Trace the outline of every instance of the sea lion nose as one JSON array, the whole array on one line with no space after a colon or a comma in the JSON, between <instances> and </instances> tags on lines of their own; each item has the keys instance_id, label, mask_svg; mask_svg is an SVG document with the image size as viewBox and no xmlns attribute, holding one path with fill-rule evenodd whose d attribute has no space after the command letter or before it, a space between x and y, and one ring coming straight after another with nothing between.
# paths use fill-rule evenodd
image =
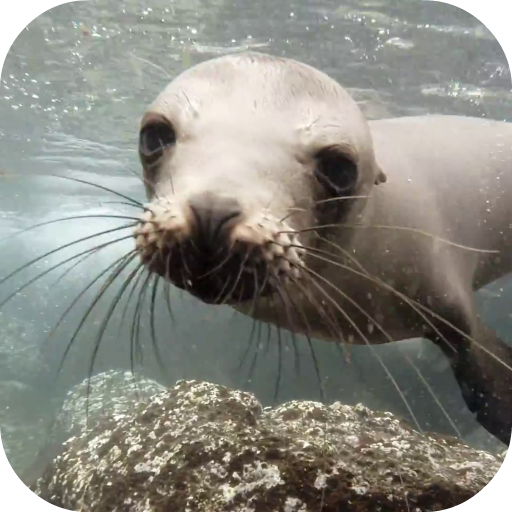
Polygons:
<instances>
[{"instance_id":1,"label":"sea lion nose","mask_svg":"<svg viewBox=\"0 0 512 512\"><path fill-rule=\"evenodd\" d=\"M196 237L200 241L209 245L215 242L219 239L227 236L234 224L234 220L238 219L242 213L242 209L238 199L223 197L211 192L205 192L194 196L189 199L188 204L194 220L194 229Z\"/></svg>"}]
</instances>

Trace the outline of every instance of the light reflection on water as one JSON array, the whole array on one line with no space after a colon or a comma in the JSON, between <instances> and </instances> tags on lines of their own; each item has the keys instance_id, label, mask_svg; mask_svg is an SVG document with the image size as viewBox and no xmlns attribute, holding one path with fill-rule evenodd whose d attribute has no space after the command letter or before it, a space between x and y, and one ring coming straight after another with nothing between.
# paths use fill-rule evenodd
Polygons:
<instances>
[{"instance_id":1,"label":"light reflection on water","mask_svg":"<svg viewBox=\"0 0 512 512\"><path fill-rule=\"evenodd\" d=\"M143 186L133 173L139 171L136 150L138 121L146 105L155 97L169 79L188 66L215 56L252 48L305 61L330 74L350 90L369 118L430 113L450 113L509 120L512 115L511 73L501 49L487 29L466 13L445 4L392 0L352 1L336 8L327 0L300 3L251 0L120 2L93 1L61 5L32 22L14 43L2 72L0 103L0 238L32 224L65 215L118 214L128 211L106 192L48 176L58 174L90 180L142 200ZM130 247L127 241L85 261L55 286L56 274L22 291L21 296L4 308L0 318L0 426L13 466L19 471L30 462L30 455L43 439L39 426L54 406L51 400L87 376L92 341L89 329L73 350L55 389L52 380L74 324L70 319L48 343L46 335L74 296L102 269ZM158 332L166 341L163 352L170 384L179 378L199 378L253 390L262 401L271 404L277 370L275 340L259 357L254 377L247 383L247 363L241 373L236 370L247 344L251 322L224 308L219 312L175 293L176 324L170 324L164 307L159 311ZM403 367L400 351L406 350L424 372L452 416L474 441L490 442L468 414L443 357L430 345L417 341L403 345L377 348L404 390L424 428L453 433L415 375ZM364 348L355 347L350 365L340 358L332 346L316 344L329 398L407 414L395 391ZM51 225L2 242L2 275L59 244L116 226L117 222L99 219ZM307 350L302 351L301 374L296 374L292 348L287 347L279 401L294 398L319 399L316 378ZM505 307L512 291L506 280L479 295L482 310L505 338L512 339L512 321ZM130 366L126 331L118 335L116 326L107 333L95 371ZM59 261L52 255L3 290L6 295L23 281ZM144 374L162 380L147 339L144 351ZM98 312L90 320L98 326L102 318ZM85 309L84 305L72 318L76 323Z\"/></svg>"}]
</instances>

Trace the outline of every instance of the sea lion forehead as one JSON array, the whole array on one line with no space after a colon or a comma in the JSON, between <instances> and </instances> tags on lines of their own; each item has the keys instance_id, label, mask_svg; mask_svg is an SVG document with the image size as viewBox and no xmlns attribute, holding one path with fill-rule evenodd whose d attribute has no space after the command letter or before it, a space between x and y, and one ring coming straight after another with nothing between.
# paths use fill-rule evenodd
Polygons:
<instances>
[{"instance_id":1,"label":"sea lion forehead","mask_svg":"<svg viewBox=\"0 0 512 512\"><path fill-rule=\"evenodd\" d=\"M173 80L148 108L142 123L158 115L167 120L185 137L198 132L201 126L209 130L227 128L234 124L237 133L255 131L263 137L261 127L272 128L274 140L279 132L282 140L294 141L295 152L308 154L323 146L343 140L346 145L357 146L359 137L358 129L347 129L347 120L358 118L360 114L357 105L343 88L334 80L319 70L297 61L254 52L225 56L203 62L185 71Z\"/></svg>"},{"instance_id":2,"label":"sea lion forehead","mask_svg":"<svg viewBox=\"0 0 512 512\"><path fill-rule=\"evenodd\" d=\"M314 109L317 116L332 110L333 106L341 100L346 100L346 93L337 82L321 72L305 64L290 59L278 58L254 52L225 56L203 62L185 71L172 80L152 104L150 110L172 115L177 108L188 110L190 114L199 114L206 109L215 105L228 104L235 114L234 104L239 108L256 111L285 112L300 116Z\"/></svg>"}]
</instances>

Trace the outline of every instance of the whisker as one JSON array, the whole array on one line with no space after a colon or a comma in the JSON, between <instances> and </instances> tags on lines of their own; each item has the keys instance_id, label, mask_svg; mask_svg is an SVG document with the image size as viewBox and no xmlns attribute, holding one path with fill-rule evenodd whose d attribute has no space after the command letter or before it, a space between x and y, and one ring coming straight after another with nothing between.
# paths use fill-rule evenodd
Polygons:
<instances>
[{"instance_id":1,"label":"whisker","mask_svg":"<svg viewBox=\"0 0 512 512\"><path fill-rule=\"evenodd\" d=\"M372 282L380 287L385 289L392 293L407 303L434 331L447 346L455 353L457 353L455 348L437 328L419 309L419 303L405 295L383 281L372 276L363 269L362 273L348 266L321 256L314 253L326 254L332 257L334 256L329 253L318 249L302 247L308 251L309 251L309 255L313 257L329 263L361 277ZM434 312L426 308L431 315L434 315Z\"/></svg>"},{"instance_id":2,"label":"whisker","mask_svg":"<svg viewBox=\"0 0 512 512\"><path fill-rule=\"evenodd\" d=\"M85 180L68 176L57 175L53 174L48 174L47 176L58 178L84 184L112 193L112 194L124 199L133 204L144 208L144 204L136 200L119 192L104 186Z\"/></svg>"},{"instance_id":3,"label":"whisker","mask_svg":"<svg viewBox=\"0 0 512 512\"><path fill-rule=\"evenodd\" d=\"M342 355L346 358L344 359L347 360L346 353L347 349L347 345L344 339L343 334L339 326L340 325L336 325L336 321L334 317L331 319L325 310L325 308L321 307L315 299L313 295L298 281L294 280L295 285L297 286L302 293L304 293L310 302L316 309L322 317L329 327L330 332L333 334L335 339L336 339L335 344L342 351Z\"/></svg>"},{"instance_id":4,"label":"whisker","mask_svg":"<svg viewBox=\"0 0 512 512\"><path fill-rule=\"evenodd\" d=\"M122 205L134 208L142 209L145 211L149 211L150 209L149 208L145 206L141 206L127 202L123 201L102 201L101 200L100 205L111 205L113 204L118 205Z\"/></svg>"},{"instance_id":5,"label":"whisker","mask_svg":"<svg viewBox=\"0 0 512 512\"><path fill-rule=\"evenodd\" d=\"M311 281L316 288L325 296L350 324L354 330L358 333L361 338L370 349L393 384L417 427L420 432L424 432L423 431L409 403L389 369L371 343L353 320L321 286L317 282L312 279ZM337 291L340 291L326 279L310 269L306 268L306 272L312 274L315 278L320 280Z\"/></svg>"},{"instance_id":6,"label":"whisker","mask_svg":"<svg viewBox=\"0 0 512 512\"><path fill-rule=\"evenodd\" d=\"M290 212L285 216L279 220L280 223L284 222L291 217L297 213L304 212L308 211L307 210L303 208L293 207L294 208L289 208Z\"/></svg>"},{"instance_id":7,"label":"whisker","mask_svg":"<svg viewBox=\"0 0 512 512\"><path fill-rule=\"evenodd\" d=\"M130 57L131 57L150 66L151 66L158 70L166 76L166 78L171 79L171 75L160 66L150 61L143 58L137 56L131 52L129 52Z\"/></svg>"},{"instance_id":8,"label":"whisker","mask_svg":"<svg viewBox=\"0 0 512 512\"><path fill-rule=\"evenodd\" d=\"M107 219L114 219L129 220L134 221L134 223L141 221L136 217L118 215L100 214L92 214L90 215L81 215L61 218L43 222L33 225L6 236L0 239L0 244L12 238L20 235L40 227L42 227L57 223L62 222L73 220L88 219L96 219L100 218Z\"/></svg>"},{"instance_id":9,"label":"whisker","mask_svg":"<svg viewBox=\"0 0 512 512\"><path fill-rule=\"evenodd\" d=\"M414 301L420 309L425 310L430 314L443 323L452 329L460 335L469 341L475 344L475 346L483 351L499 363L510 371L512 371L512 367L511 367L488 349L482 345L479 341L470 336L447 320L427 308L417 301Z\"/></svg>"},{"instance_id":10,"label":"whisker","mask_svg":"<svg viewBox=\"0 0 512 512\"><path fill-rule=\"evenodd\" d=\"M304 334L308 343L309 348L312 358L319 386L319 389L322 402L326 403L326 397L325 390L322 377L318 360L314 349L313 342L311 336L311 329L308 322L307 317L299 301L298 306L295 302L291 293L285 288L285 292L294 308L298 311L302 318L306 327L306 331Z\"/></svg>"},{"instance_id":11,"label":"whisker","mask_svg":"<svg viewBox=\"0 0 512 512\"><path fill-rule=\"evenodd\" d=\"M445 243L451 246L472 252L488 254L499 254L500 251L496 250L479 249L456 243L446 239L419 229L410 227L402 226L378 225L358 225L336 224L327 224L290 231L282 231L279 233L288 234L292 234L316 231L320 229L331 229L335 228L350 229L385 229L406 231L421 235L432 239L436 241Z\"/></svg>"},{"instance_id":12,"label":"whisker","mask_svg":"<svg viewBox=\"0 0 512 512\"><path fill-rule=\"evenodd\" d=\"M428 391L430 395L434 400L449 423L458 437L462 439L463 437L460 431L436 395L434 391L424 376L419 369L409 357L407 354L402 354L410 366L414 369L418 376L421 381Z\"/></svg>"},{"instance_id":13,"label":"whisker","mask_svg":"<svg viewBox=\"0 0 512 512\"><path fill-rule=\"evenodd\" d=\"M230 280L228 277L225 282L223 286L220 291L214 299L213 302L215 304L219 303L221 299L221 297L223 297L226 290L229 284Z\"/></svg>"},{"instance_id":14,"label":"whisker","mask_svg":"<svg viewBox=\"0 0 512 512\"><path fill-rule=\"evenodd\" d=\"M50 289L54 289L67 275L75 269L82 263L83 263L92 256L99 252L94 248L88 253L81 257L62 273L55 281L50 287Z\"/></svg>"},{"instance_id":15,"label":"whisker","mask_svg":"<svg viewBox=\"0 0 512 512\"><path fill-rule=\"evenodd\" d=\"M92 286L96 283L106 274L123 261L127 257L131 256L135 251L132 252L119 258L109 265L92 280L75 298L69 305L63 313L48 335L47 340L49 342L64 320L69 313L78 302ZM90 250L90 254L95 254L99 249L95 248Z\"/></svg>"},{"instance_id":16,"label":"whisker","mask_svg":"<svg viewBox=\"0 0 512 512\"><path fill-rule=\"evenodd\" d=\"M171 287L169 283L165 281L164 282L164 297L167 309L173 323L176 320L172 311L170 300Z\"/></svg>"},{"instance_id":17,"label":"whisker","mask_svg":"<svg viewBox=\"0 0 512 512\"><path fill-rule=\"evenodd\" d=\"M277 330L278 346L278 369L273 400L276 405L282 376L281 372L282 370L282 343L280 323L279 315L276 307L275 309L273 300L269 297L271 308L274 312L275 316L275 325ZM268 343L270 344L270 330Z\"/></svg>"},{"instance_id":18,"label":"whisker","mask_svg":"<svg viewBox=\"0 0 512 512\"><path fill-rule=\"evenodd\" d=\"M126 167L125 169L128 173L136 178L143 183L144 183L144 180L137 171L134 170L129 168L130 167Z\"/></svg>"},{"instance_id":19,"label":"whisker","mask_svg":"<svg viewBox=\"0 0 512 512\"><path fill-rule=\"evenodd\" d=\"M150 305L150 330L152 343L155 354L156 359L161 371L164 378L165 379L167 375L167 370L164 365L160 350L158 344L155 325L155 308L157 292L160 279L158 275L155 275L154 278L151 296Z\"/></svg>"},{"instance_id":20,"label":"whisker","mask_svg":"<svg viewBox=\"0 0 512 512\"><path fill-rule=\"evenodd\" d=\"M234 281L234 283L229 292L228 292L223 300L224 303L229 300L232 296L238 284L239 283L244 270L245 264L247 261L249 256L249 252L248 250L242 262L241 262L239 271Z\"/></svg>"},{"instance_id":21,"label":"whisker","mask_svg":"<svg viewBox=\"0 0 512 512\"><path fill-rule=\"evenodd\" d=\"M189 291L189 287L188 280L189 282L189 277L191 274L189 267L188 267L185 255L182 244L179 243L178 246L180 253L181 258L180 259L182 263L181 272L182 276L182 280L184 284L186 292L187 291Z\"/></svg>"},{"instance_id":22,"label":"whisker","mask_svg":"<svg viewBox=\"0 0 512 512\"><path fill-rule=\"evenodd\" d=\"M176 321L175 320L171 305L170 298L171 291L170 280L170 265L171 261L172 253L169 253L166 262L165 274L164 279L164 297L167 309L172 322Z\"/></svg>"},{"instance_id":23,"label":"whisker","mask_svg":"<svg viewBox=\"0 0 512 512\"><path fill-rule=\"evenodd\" d=\"M258 323L258 329L256 349L249 368L248 377L248 381L252 379L255 369L260 349L262 345L261 339L263 334L262 330L264 323L260 321ZM264 289L267 284L269 277L269 273L268 269L267 269L260 291ZM270 323L266 323L267 331L268 335L267 344L267 351L270 343L271 329ZM258 271L254 270L255 274L255 279L257 279L257 272ZM255 302L256 309L259 303Z\"/></svg>"},{"instance_id":24,"label":"whisker","mask_svg":"<svg viewBox=\"0 0 512 512\"><path fill-rule=\"evenodd\" d=\"M265 347L264 346L265 353L265 357L268 357L268 355L271 344L272 327L271 323L267 322L265 322L265 326L267 327L267 333ZM270 297L266 297L267 306L271 309L271 299ZM270 278L269 272L267 269L266 274L266 279L269 280ZM276 329L277 331L277 327L276 325Z\"/></svg>"},{"instance_id":25,"label":"whisker","mask_svg":"<svg viewBox=\"0 0 512 512\"><path fill-rule=\"evenodd\" d=\"M131 299L137 288L138 283L145 270L144 264L139 264L136 269L133 276L130 279L131 288L128 294L121 316L119 323L116 339L119 340L120 338L122 327L126 318L127 313L129 308Z\"/></svg>"},{"instance_id":26,"label":"whisker","mask_svg":"<svg viewBox=\"0 0 512 512\"><path fill-rule=\"evenodd\" d=\"M152 273L148 272L146 278L142 284L136 305L136 308L132 325L132 340L131 345L132 349L135 348L135 352L138 362L142 365L143 357L142 348L140 342L140 335L143 306L150 283ZM134 371L133 362L133 357L132 360L132 372Z\"/></svg>"},{"instance_id":27,"label":"whisker","mask_svg":"<svg viewBox=\"0 0 512 512\"><path fill-rule=\"evenodd\" d=\"M130 304L131 300L134 295L136 291L140 281L145 272L145 268L143 264L142 264L137 267L137 271L131 281L132 286L129 293L122 313L118 331L117 338L119 339L120 334L122 326L126 317ZM130 330L130 366L132 374L134 373L133 349L132 338L132 334ZM132 326L133 329L133 323Z\"/></svg>"},{"instance_id":28,"label":"whisker","mask_svg":"<svg viewBox=\"0 0 512 512\"><path fill-rule=\"evenodd\" d=\"M323 204L340 201L347 200L364 199L368 199L372 197L373 196L368 195L366 196L344 196L319 200L315 202L315 205Z\"/></svg>"},{"instance_id":29,"label":"whisker","mask_svg":"<svg viewBox=\"0 0 512 512\"><path fill-rule=\"evenodd\" d=\"M355 256L351 254L346 250L337 244L326 238L318 235L318 237L321 241L330 245L337 250L344 256L352 262L365 274L369 275L369 273L363 266ZM330 255L326 250L325 254L334 257L334 255Z\"/></svg>"},{"instance_id":30,"label":"whisker","mask_svg":"<svg viewBox=\"0 0 512 512\"><path fill-rule=\"evenodd\" d=\"M114 228L87 236L69 243L47 252L23 265L6 276L0 279L0 286L4 284L8 280L29 267L45 258L54 254L60 251L78 244L82 242L96 238L103 235L112 233L133 227L134 224L130 224L128 225L124 225L120 227ZM122 239L133 238L133 235L130 235ZM82 253L77 256L80 256L85 253ZM4 304L0 303L0 307ZM119 239L118 241L123 240ZM65 262L70 261L66 260Z\"/></svg>"},{"instance_id":31,"label":"whisker","mask_svg":"<svg viewBox=\"0 0 512 512\"><path fill-rule=\"evenodd\" d=\"M249 337L248 344L241 359L238 367L238 371L240 371L248 355L253 342L253 338L256 328L258 322L255 317L256 308L258 299L260 294L258 283L258 277L257 270L253 268L254 284L254 293L249 312L247 316L250 318L252 317L253 319L252 325Z\"/></svg>"},{"instance_id":32,"label":"whisker","mask_svg":"<svg viewBox=\"0 0 512 512\"><path fill-rule=\"evenodd\" d=\"M95 307L105 293L116 279L122 270L134 259L135 255L133 254L123 257L116 265L96 296L90 304L74 332L61 358L58 368L58 374L62 369L65 361L71 348L73 345L79 333Z\"/></svg>"},{"instance_id":33,"label":"whisker","mask_svg":"<svg viewBox=\"0 0 512 512\"><path fill-rule=\"evenodd\" d=\"M275 276L277 281L277 285L275 288L283 304L290 329L287 329L291 336L294 353L295 364L296 370L298 375L300 375L300 356L298 350L297 342L295 333L293 317L289 308L289 304L286 299L288 298L282 291L282 287L277 276Z\"/></svg>"},{"instance_id":34,"label":"whisker","mask_svg":"<svg viewBox=\"0 0 512 512\"><path fill-rule=\"evenodd\" d=\"M407 509L407 512L411 512L410 506L408 500L408 493L405 488L405 486L401 472L398 470L399 477L404 491L404 495Z\"/></svg>"},{"instance_id":35,"label":"whisker","mask_svg":"<svg viewBox=\"0 0 512 512\"><path fill-rule=\"evenodd\" d=\"M2 301L0 303L0 309L19 293L29 286L54 270L60 267L64 264L74 260L93 250L96 250L119 242L133 237L129 235L100 245L93 249L89 249L74 255L52 266L28 281L19 287ZM47 255L43 255L13 272L5 278L0 281L0 286L8 279L23 270L29 266L45 257ZM64 246L49 253L52 254L64 248ZM125 229L123 228L116 228L116 230ZM83 241L85 239L81 239L79 242Z\"/></svg>"},{"instance_id":36,"label":"whisker","mask_svg":"<svg viewBox=\"0 0 512 512\"><path fill-rule=\"evenodd\" d=\"M212 269L200 275L197 279L202 279L220 270L233 256L232 254L229 254L222 262Z\"/></svg>"},{"instance_id":37,"label":"whisker","mask_svg":"<svg viewBox=\"0 0 512 512\"><path fill-rule=\"evenodd\" d=\"M403 356L416 372L429 393L436 403L447 420L458 436L461 437L460 432L448 413L439 400L431 387L415 364L404 354ZM389 342L395 341L375 319L369 314L354 300L340 289L331 284L331 287L335 289L339 294L359 311L380 331Z\"/></svg>"},{"instance_id":38,"label":"whisker","mask_svg":"<svg viewBox=\"0 0 512 512\"><path fill-rule=\"evenodd\" d=\"M134 275L138 272L139 268L142 264L139 264L139 267L132 271L131 273L121 286L106 313L98 330L94 347L90 362L89 368L87 388L86 414L88 418L90 388L90 381L93 374L95 363L104 334L115 310L125 291L129 285ZM120 266L119 268L114 271L114 277L112 283L120 274L137 256L134 251Z\"/></svg>"}]
</instances>

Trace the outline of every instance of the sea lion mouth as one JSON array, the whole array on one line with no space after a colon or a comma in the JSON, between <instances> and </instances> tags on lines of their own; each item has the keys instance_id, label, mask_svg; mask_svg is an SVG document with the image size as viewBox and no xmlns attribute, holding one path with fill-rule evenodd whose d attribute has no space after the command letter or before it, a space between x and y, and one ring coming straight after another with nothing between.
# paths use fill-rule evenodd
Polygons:
<instances>
[{"instance_id":1,"label":"sea lion mouth","mask_svg":"<svg viewBox=\"0 0 512 512\"><path fill-rule=\"evenodd\" d=\"M267 297L272 291L272 279L269 279L269 270L266 263L240 251L223 249L212 254L207 248L198 247L193 241L188 241L174 248L166 257L164 253L159 253L157 257L152 256L152 261L147 262L147 268L152 272L168 280L177 287L189 293L207 304L234 304L253 300L257 297Z\"/></svg>"},{"instance_id":2,"label":"sea lion mouth","mask_svg":"<svg viewBox=\"0 0 512 512\"><path fill-rule=\"evenodd\" d=\"M151 272L156 274L206 303L213 304L236 304L269 296L279 287L300 279L305 251L300 243L298 235L287 223L272 216L268 211L264 210L250 219L243 215L217 215L219 222L211 222L212 212L203 212L203 218L198 220L197 216L188 214L187 209L170 202L149 204L140 222L134 229L135 245L144 266Z\"/></svg>"}]
</instances>

